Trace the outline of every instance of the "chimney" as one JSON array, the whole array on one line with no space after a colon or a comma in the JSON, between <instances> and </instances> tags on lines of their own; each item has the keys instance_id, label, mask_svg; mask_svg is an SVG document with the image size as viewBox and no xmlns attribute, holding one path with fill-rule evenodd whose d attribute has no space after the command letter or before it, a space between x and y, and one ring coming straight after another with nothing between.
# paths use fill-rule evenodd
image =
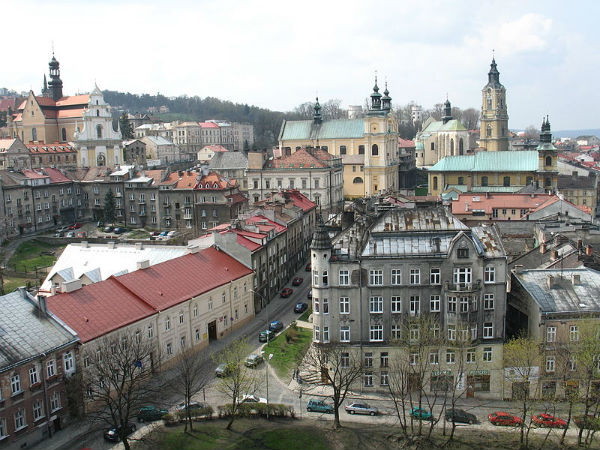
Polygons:
<instances>
[{"instance_id":1,"label":"chimney","mask_svg":"<svg viewBox=\"0 0 600 450\"><path fill-rule=\"evenodd\" d=\"M515 273L519 274L523 272L523 269L524 265L518 264L519 265L515 265L514 268Z\"/></svg>"},{"instance_id":2,"label":"chimney","mask_svg":"<svg viewBox=\"0 0 600 450\"><path fill-rule=\"evenodd\" d=\"M197 245L188 245L187 249L189 254L194 254L199 252L199 248L201 248Z\"/></svg>"},{"instance_id":3,"label":"chimney","mask_svg":"<svg viewBox=\"0 0 600 450\"><path fill-rule=\"evenodd\" d=\"M21 295L23 299L27 300L28 298L28 296L26 288L23 286L19 287L18 286L18 290Z\"/></svg>"},{"instance_id":4,"label":"chimney","mask_svg":"<svg viewBox=\"0 0 600 450\"><path fill-rule=\"evenodd\" d=\"M581 278L580 274L572 274L572 283L574 286L582 284L581 283Z\"/></svg>"},{"instance_id":5,"label":"chimney","mask_svg":"<svg viewBox=\"0 0 600 450\"><path fill-rule=\"evenodd\" d=\"M590 245L586 245L585 250L585 254L588 256L592 256L593 254L593 247Z\"/></svg>"},{"instance_id":6,"label":"chimney","mask_svg":"<svg viewBox=\"0 0 600 450\"><path fill-rule=\"evenodd\" d=\"M81 288L82 288L82 280L80 279L70 280L72 281L63 282L62 285L61 292L66 293L72 292Z\"/></svg>"},{"instance_id":7,"label":"chimney","mask_svg":"<svg viewBox=\"0 0 600 450\"><path fill-rule=\"evenodd\" d=\"M542 242L539 247L541 255L542 254L546 253L546 243Z\"/></svg>"},{"instance_id":8,"label":"chimney","mask_svg":"<svg viewBox=\"0 0 600 450\"><path fill-rule=\"evenodd\" d=\"M43 317L47 317L48 315L47 305L45 296L37 295L37 305L41 316Z\"/></svg>"},{"instance_id":9,"label":"chimney","mask_svg":"<svg viewBox=\"0 0 600 450\"><path fill-rule=\"evenodd\" d=\"M136 243L135 244L135 249L138 250L143 250L143 244L142 242L138 242Z\"/></svg>"},{"instance_id":10,"label":"chimney","mask_svg":"<svg viewBox=\"0 0 600 450\"><path fill-rule=\"evenodd\" d=\"M548 289L552 289L554 286L554 276L550 275L547 275L547 287Z\"/></svg>"},{"instance_id":11,"label":"chimney","mask_svg":"<svg viewBox=\"0 0 600 450\"><path fill-rule=\"evenodd\" d=\"M580 250L582 249L583 245L583 241L580 239L578 239L577 244L577 249Z\"/></svg>"},{"instance_id":12,"label":"chimney","mask_svg":"<svg viewBox=\"0 0 600 450\"><path fill-rule=\"evenodd\" d=\"M559 254L558 250L555 249L551 251L551 260L554 261L558 260L559 256Z\"/></svg>"},{"instance_id":13,"label":"chimney","mask_svg":"<svg viewBox=\"0 0 600 450\"><path fill-rule=\"evenodd\" d=\"M148 260L142 260L137 262L137 269L145 269L149 267L150 267L150 261Z\"/></svg>"}]
</instances>

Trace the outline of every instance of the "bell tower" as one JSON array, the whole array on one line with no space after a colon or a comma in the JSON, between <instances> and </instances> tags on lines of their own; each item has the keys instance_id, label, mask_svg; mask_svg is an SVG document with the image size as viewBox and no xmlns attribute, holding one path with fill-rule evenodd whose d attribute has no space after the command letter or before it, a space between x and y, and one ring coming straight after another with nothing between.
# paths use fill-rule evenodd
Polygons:
<instances>
[{"instance_id":1,"label":"bell tower","mask_svg":"<svg viewBox=\"0 0 600 450\"><path fill-rule=\"evenodd\" d=\"M480 136L479 145L487 151L507 151L509 148L509 140L508 117L506 101L506 90L499 80L499 73L494 57L488 75L488 82L482 90L482 104L480 126Z\"/></svg>"},{"instance_id":2,"label":"bell tower","mask_svg":"<svg viewBox=\"0 0 600 450\"><path fill-rule=\"evenodd\" d=\"M63 84L60 78L60 65L53 55L51 60L49 64L50 74L50 80L48 83L48 96L52 98L56 101L57 100L63 97L63 91L62 93Z\"/></svg>"}]
</instances>

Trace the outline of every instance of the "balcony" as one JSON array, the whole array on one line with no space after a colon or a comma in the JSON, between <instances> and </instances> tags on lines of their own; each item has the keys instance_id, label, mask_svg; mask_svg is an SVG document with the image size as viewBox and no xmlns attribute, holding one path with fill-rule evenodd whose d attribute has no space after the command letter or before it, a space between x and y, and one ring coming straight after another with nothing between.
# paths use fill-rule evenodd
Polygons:
<instances>
[{"instance_id":1,"label":"balcony","mask_svg":"<svg viewBox=\"0 0 600 450\"><path fill-rule=\"evenodd\" d=\"M474 283L451 283L447 280L444 284L444 290L451 292L473 292L481 290L481 280L478 280Z\"/></svg>"},{"instance_id":2,"label":"balcony","mask_svg":"<svg viewBox=\"0 0 600 450\"><path fill-rule=\"evenodd\" d=\"M186 220L191 220L193 219L193 215L191 213L187 214L187 213L183 215L183 219Z\"/></svg>"}]
</instances>

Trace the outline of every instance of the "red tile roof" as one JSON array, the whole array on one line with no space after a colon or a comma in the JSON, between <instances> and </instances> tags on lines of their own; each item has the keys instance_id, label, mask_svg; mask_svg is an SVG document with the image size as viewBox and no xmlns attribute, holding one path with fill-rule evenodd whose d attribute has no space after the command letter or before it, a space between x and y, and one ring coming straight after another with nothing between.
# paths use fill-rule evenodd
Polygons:
<instances>
[{"instance_id":1,"label":"red tile roof","mask_svg":"<svg viewBox=\"0 0 600 450\"><path fill-rule=\"evenodd\" d=\"M266 161L266 167L271 168L291 168L295 169L304 168L324 168L328 166L327 162L335 157L323 150L319 149L309 151L303 148L296 151L290 155Z\"/></svg>"},{"instance_id":2,"label":"red tile roof","mask_svg":"<svg viewBox=\"0 0 600 450\"><path fill-rule=\"evenodd\" d=\"M42 170L50 177L51 184L52 183L70 182L71 180L63 174L60 170L53 168L46 168Z\"/></svg>"},{"instance_id":3,"label":"red tile roof","mask_svg":"<svg viewBox=\"0 0 600 450\"><path fill-rule=\"evenodd\" d=\"M48 176L30 169L24 169L23 171L22 169L22 173L26 178L33 179L37 179L48 178Z\"/></svg>"},{"instance_id":4,"label":"red tile roof","mask_svg":"<svg viewBox=\"0 0 600 450\"><path fill-rule=\"evenodd\" d=\"M237 186L237 182L234 180L228 180L225 178L214 172L211 172L206 175L201 177L198 181L194 189L199 190L207 190L224 189L228 189Z\"/></svg>"},{"instance_id":5,"label":"red tile roof","mask_svg":"<svg viewBox=\"0 0 600 450\"><path fill-rule=\"evenodd\" d=\"M289 189L281 192L292 201L294 205L300 208L305 212L307 212L315 208L316 208L316 204L310 200L305 196L298 190L293 189Z\"/></svg>"},{"instance_id":6,"label":"red tile roof","mask_svg":"<svg viewBox=\"0 0 600 450\"><path fill-rule=\"evenodd\" d=\"M50 144L42 143L35 144L31 143L25 144L31 154L50 153L48 154L65 153L76 153L75 148L70 145L66 143L55 143Z\"/></svg>"},{"instance_id":7,"label":"red tile roof","mask_svg":"<svg viewBox=\"0 0 600 450\"><path fill-rule=\"evenodd\" d=\"M288 228L275 222L262 215L257 215L249 218L245 219L245 223L255 225L261 231L267 232L271 230L275 230L276 234L284 231Z\"/></svg>"},{"instance_id":8,"label":"red tile roof","mask_svg":"<svg viewBox=\"0 0 600 450\"><path fill-rule=\"evenodd\" d=\"M208 122L200 122L199 125L202 128L220 128L216 123Z\"/></svg>"},{"instance_id":9,"label":"red tile roof","mask_svg":"<svg viewBox=\"0 0 600 450\"><path fill-rule=\"evenodd\" d=\"M204 148L202 149L207 148L214 152L228 152L230 151L226 148L220 145L208 145L203 147Z\"/></svg>"},{"instance_id":10,"label":"red tile roof","mask_svg":"<svg viewBox=\"0 0 600 450\"><path fill-rule=\"evenodd\" d=\"M17 99L15 98L3 98L5 99L0 99L0 111L8 111L9 108L14 111L16 108L16 103Z\"/></svg>"},{"instance_id":11,"label":"red tile roof","mask_svg":"<svg viewBox=\"0 0 600 450\"><path fill-rule=\"evenodd\" d=\"M472 214L472 210L483 210L487 214L492 214L493 209L525 209L529 212L536 211L553 203L560 199L554 195L550 196L546 194L498 194L478 195L472 193L468 194L460 194L457 199L451 203L452 213L457 215Z\"/></svg>"},{"instance_id":12,"label":"red tile roof","mask_svg":"<svg viewBox=\"0 0 600 450\"><path fill-rule=\"evenodd\" d=\"M414 141L410 140L402 139L403 138L398 138L398 143L399 147L406 148L414 148L415 146L415 145Z\"/></svg>"}]
</instances>

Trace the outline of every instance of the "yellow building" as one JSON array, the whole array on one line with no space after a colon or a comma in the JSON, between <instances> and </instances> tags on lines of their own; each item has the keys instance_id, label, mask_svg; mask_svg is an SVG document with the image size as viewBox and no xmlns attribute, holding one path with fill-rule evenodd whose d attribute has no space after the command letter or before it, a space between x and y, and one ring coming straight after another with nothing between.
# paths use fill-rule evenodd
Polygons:
<instances>
[{"instance_id":1,"label":"yellow building","mask_svg":"<svg viewBox=\"0 0 600 450\"><path fill-rule=\"evenodd\" d=\"M489 151L507 151L509 148L509 140L508 117L506 101L506 90L499 80L499 72L495 60L493 58L488 76L488 82L482 90L482 107L479 146Z\"/></svg>"},{"instance_id":2,"label":"yellow building","mask_svg":"<svg viewBox=\"0 0 600 450\"><path fill-rule=\"evenodd\" d=\"M305 147L314 147L326 150L332 155L341 156L343 164L344 198L359 198L378 194L384 192L393 192L398 189L399 169L399 157L397 123L391 113L391 100L387 86L382 96L379 92L376 78L368 112L363 118L326 120L322 119L318 98L315 105L313 120L283 121L279 137L279 147L283 150L288 149L292 152Z\"/></svg>"}]
</instances>

